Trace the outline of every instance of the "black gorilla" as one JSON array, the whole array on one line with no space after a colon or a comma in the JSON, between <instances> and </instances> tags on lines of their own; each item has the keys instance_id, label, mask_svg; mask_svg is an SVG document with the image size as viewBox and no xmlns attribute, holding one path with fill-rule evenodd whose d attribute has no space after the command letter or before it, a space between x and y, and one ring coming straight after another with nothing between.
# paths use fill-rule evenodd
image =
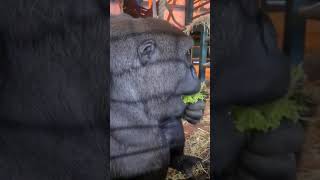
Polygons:
<instances>
[{"instance_id":1,"label":"black gorilla","mask_svg":"<svg viewBox=\"0 0 320 180\"><path fill-rule=\"evenodd\" d=\"M103 180L108 179L108 159L109 151L107 144L108 108L107 104L109 96L108 75L109 67L107 46L109 35L108 18L106 9L108 1L96 0L60 0L56 1L48 0L9 0L0 0L0 45L1 62L0 125L0 179L29 180L59 180L66 179L89 180Z\"/></svg>"},{"instance_id":2,"label":"black gorilla","mask_svg":"<svg viewBox=\"0 0 320 180\"><path fill-rule=\"evenodd\" d=\"M187 56L187 51L192 47L192 39L167 22L162 20L149 18L143 19L142 18L134 19L127 15L116 16L111 18L110 57L111 72L110 93L110 123L111 133L110 138L111 178L148 179L164 179L169 165L176 167L174 163L183 164L191 159L183 157L184 135L180 117L184 110L185 106L182 101L181 96L185 94L190 94L199 91L200 83L196 75L193 67Z\"/></svg>"},{"instance_id":3,"label":"black gorilla","mask_svg":"<svg viewBox=\"0 0 320 180\"><path fill-rule=\"evenodd\" d=\"M215 111L216 113L217 123L212 132L216 134L214 144L212 172L216 175L216 179L228 179L247 180L256 179L289 180L294 179L296 163L295 154L299 149L303 140L303 130L300 124L295 124L287 122L283 122L279 128L271 132L258 134L256 133L241 133L236 130L230 111L231 105L253 105L266 102L271 101L284 95L287 91L289 83L289 75L290 63L277 47L275 31L271 21L266 15L262 13L258 7L258 1L244 0L222 0L213 4L215 11L215 17L213 21L215 24L213 32L214 40L214 58L217 66L215 90L214 91L216 107Z\"/></svg>"}]
</instances>

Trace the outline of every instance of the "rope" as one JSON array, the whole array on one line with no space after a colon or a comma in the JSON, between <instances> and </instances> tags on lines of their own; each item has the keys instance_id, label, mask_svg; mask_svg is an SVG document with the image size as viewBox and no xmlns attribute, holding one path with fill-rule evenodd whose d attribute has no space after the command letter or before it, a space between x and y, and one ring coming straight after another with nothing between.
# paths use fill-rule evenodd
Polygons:
<instances>
[{"instance_id":1,"label":"rope","mask_svg":"<svg viewBox=\"0 0 320 180\"><path fill-rule=\"evenodd\" d=\"M157 13L156 0L152 0L152 8L153 18L156 18L157 17Z\"/></svg>"},{"instance_id":2,"label":"rope","mask_svg":"<svg viewBox=\"0 0 320 180\"><path fill-rule=\"evenodd\" d=\"M172 16L172 18L174 23L181 29L182 29L185 27L179 23L175 18L173 14L173 8L176 4L176 0L174 0L171 6L166 2L166 6L168 10L169 16L168 14L167 21L169 22Z\"/></svg>"},{"instance_id":3,"label":"rope","mask_svg":"<svg viewBox=\"0 0 320 180\"><path fill-rule=\"evenodd\" d=\"M166 0L159 0L159 9L158 18L163 19L164 19L164 12L167 8L166 7L166 2L167 4Z\"/></svg>"},{"instance_id":4,"label":"rope","mask_svg":"<svg viewBox=\"0 0 320 180\"><path fill-rule=\"evenodd\" d=\"M119 0L120 13L123 13L123 8L124 0Z\"/></svg>"}]
</instances>

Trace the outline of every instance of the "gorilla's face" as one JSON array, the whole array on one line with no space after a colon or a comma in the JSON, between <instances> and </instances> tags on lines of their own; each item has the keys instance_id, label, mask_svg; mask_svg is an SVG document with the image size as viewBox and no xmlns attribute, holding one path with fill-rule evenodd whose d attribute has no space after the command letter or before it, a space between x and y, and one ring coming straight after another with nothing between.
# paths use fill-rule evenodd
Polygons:
<instances>
[{"instance_id":1,"label":"gorilla's face","mask_svg":"<svg viewBox=\"0 0 320 180\"><path fill-rule=\"evenodd\" d=\"M154 23L157 22L161 25L174 31L169 33L163 32L152 32L136 33L128 35L121 41L116 41L112 44L111 49L112 58L110 63L112 76L111 84L112 88L111 95L111 99L116 101L131 102L145 102L145 109L151 116L155 116L161 119L170 116L179 116L184 110L185 106L182 101L181 96L199 91L200 86L200 82L197 77L194 69L188 56L188 51L192 45L192 39L165 23L158 20L144 19ZM127 21L129 29L131 23L136 25L131 27L137 27L141 20L135 20ZM111 41L113 40L111 36Z\"/></svg>"},{"instance_id":2,"label":"gorilla's face","mask_svg":"<svg viewBox=\"0 0 320 180\"><path fill-rule=\"evenodd\" d=\"M169 157L170 159L169 145L161 127L161 123L167 119L179 116L183 113L185 106L181 98L182 95L194 93L200 89L200 83L188 58L187 54L192 45L192 40L179 30L172 26L167 22L156 19L134 19L126 17L111 18L110 70L111 72L110 95L111 99L110 116L111 139L110 143L111 159L111 173L113 177L130 177L152 171L157 171L162 168L167 169ZM183 131L182 127L178 127L177 131Z\"/></svg>"},{"instance_id":3,"label":"gorilla's face","mask_svg":"<svg viewBox=\"0 0 320 180\"><path fill-rule=\"evenodd\" d=\"M111 92L111 98L116 101L137 102L142 101L146 103L146 111L150 113L150 115L162 118L165 118L169 116L178 116L183 112L185 107L182 101L181 96L185 94L189 94L197 92L199 89L199 81L196 75L193 67L188 60L185 55L179 56L176 54L169 55L168 50L161 49L161 43L168 43L166 42L161 42L160 38L157 40L153 39L147 39L139 45L144 47L143 51L151 51L144 56L149 56L145 63L141 63L140 61L143 55L139 55L139 52L136 52L136 57L132 56L132 60L138 62L136 66L123 72L116 73L116 75L112 77L112 87L117 90ZM179 49L179 51L186 52L186 49ZM126 87L122 86L126 83ZM175 42L169 42L170 44Z\"/></svg>"}]
</instances>

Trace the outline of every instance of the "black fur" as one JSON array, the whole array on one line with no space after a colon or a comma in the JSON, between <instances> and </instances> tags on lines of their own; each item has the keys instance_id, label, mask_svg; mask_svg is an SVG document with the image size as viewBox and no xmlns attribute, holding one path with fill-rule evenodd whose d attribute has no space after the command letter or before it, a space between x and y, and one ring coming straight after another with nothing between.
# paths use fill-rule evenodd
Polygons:
<instances>
[{"instance_id":1,"label":"black fur","mask_svg":"<svg viewBox=\"0 0 320 180\"><path fill-rule=\"evenodd\" d=\"M218 1L214 4L215 16L214 20L213 41L214 47L213 56L215 60L217 68L216 76L215 97L214 101L217 120L213 128L212 132L216 133L216 138L213 142L214 152L212 171L215 175L215 179L241 179L245 180L254 179L258 180L269 179L293 180L295 176L295 172L296 160L294 155L302 145L303 139L303 131L298 123L296 124L283 122L278 129L265 133L241 133L236 130L230 110L231 106L236 105L249 106L268 102L276 99L286 94L289 83L289 73L290 63L287 57L285 57L277 46L275 30L271 21L258 7L257 1L241 0L237 1L233 0Z\"/></svg>"},{"instance_id":2,"label":"black fur","mask_svg":"<svg viewBox=\"0 0 320 180\"><path fill-rule=\"evenodd\" d=\"M30 179L55 180L68 179L86 180L90 179L101 180L108 178L107 168L109 151L107 147L108 100L109 94L108 78L109 64L107 60L109 56L106 50L109 34L107 11L104 2L96 0L63 0L53 1L47 0L35 1L13 0L9 1L1 0L0 5L1 74L0 105L0 178L5 179L25 180Z\"/></svg>"},{"instance_id":3,"label":"black fur","mask_svg":"<svg viewBox=\"0 0 320 180\"><path fill-rule=\"evenodd\" d=\"M227 104L246 104L250 105L267 101L273 100L283 95L287 92L289 81L289 60L281 52L277 47L276 40L275 31L271 22L267 16L262 14L257 13L253 16L248 16L244 7L248 7L242 3L252 3L245 1L237 1L227 0L216 3L215 36L214 56L216 60L217 67L216 98L216 103L220 105ZM255 10L259 12L256 5ZM252 8L248 10L253 11Z\"/></svg>"},{"instance_id":4,"label":"black fur","mask_svg":"<svg viewBox=\"0 0 320 180\"><path fill-rule=\"evenodd\" d=\"M111 18L111 85L111 110L111 134L110 138L111 160L111 178L146 179L165 179L167 168L175 157L183 155L184 137L182 125L179 119L185 108L180 95L193 93L198 91L200 87L200 83L198 79L194 77L192 66L186 56L187 50L191 48L193 41L182 32L165 21L154 19L134 19L125 15Z\"/></svg>"}]
</instances>

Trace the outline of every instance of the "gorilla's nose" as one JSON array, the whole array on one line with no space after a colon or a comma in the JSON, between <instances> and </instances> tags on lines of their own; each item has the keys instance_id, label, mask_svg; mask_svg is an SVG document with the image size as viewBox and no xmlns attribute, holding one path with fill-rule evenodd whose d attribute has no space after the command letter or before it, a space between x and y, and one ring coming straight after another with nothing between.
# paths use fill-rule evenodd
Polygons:
<instances>
[{"instance_id":1,"label":"gorilla's nose","mask_svg":"<svg viewBox=\"0 0 320 180\"><path fill-rule=\"evenodd\" d=\"M176 94L181 95L188 95L196 93L200 90L200 81L197 76L197 75L193 66L190 66L188 73L186 73L186 75L182 81L181 81L176 90Z\"/></svg>"}]
</instances>

